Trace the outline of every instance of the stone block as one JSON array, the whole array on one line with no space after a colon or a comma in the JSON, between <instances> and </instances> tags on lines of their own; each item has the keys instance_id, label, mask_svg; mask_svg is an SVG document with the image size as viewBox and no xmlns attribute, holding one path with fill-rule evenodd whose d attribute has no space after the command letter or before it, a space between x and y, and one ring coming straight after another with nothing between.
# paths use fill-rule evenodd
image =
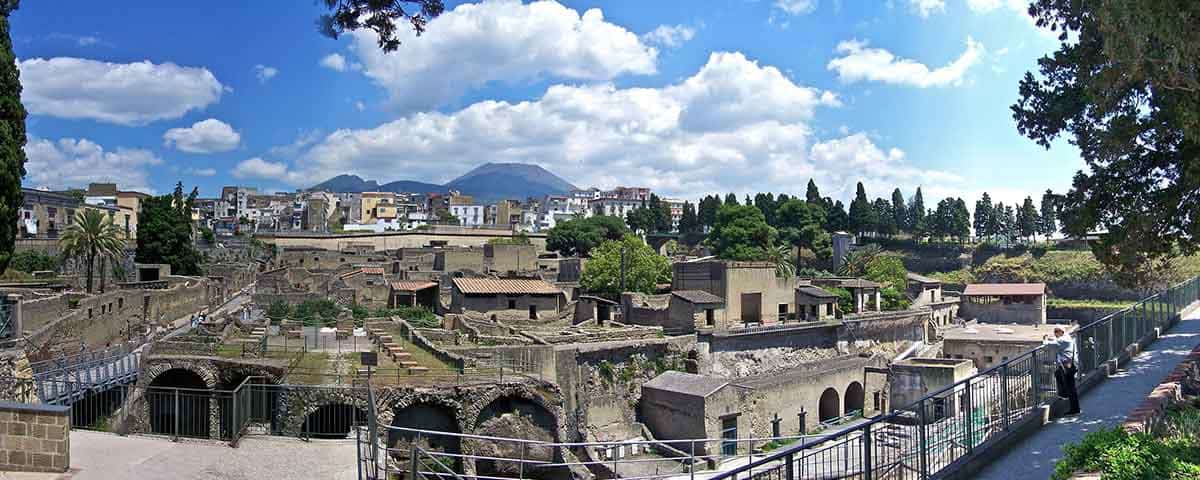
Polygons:
<instances>
[{"instance_id":1,"label":"stone block","mask_svg":"<svg viewBox=\"0 0 1200 480\"><path fill-rule=\"evenodd\" d=\"M67 418L62 415L42 415L38 417L38 423L44 425L57 425L60 418Z\"/></svg>"},{"instance_id":2,"label":"stone block","mask_svg":"<svg viewBox=\"0 0 1200 480\"><path fill-rule=\"evenodd\" d=\"M12 420L14 415L14 412L0 411L0 422L7 422Z\"/></svg>"},{"instance_id":3,"label":"stone block","mask_svg":"<svg viewBox=\"0 0 1200 480\"><path fill-rule=\"evenodd\" d=\"M25 423L17 421L19 422L9 422L7 425L6 431L9 435L14 436L26 436L29 434L28 427Z\"/></svg>"},{"instance_id":4,"label":"stone block","mask_svg":"<svg viewBox=\"0 0 1200 480\"><path fill-rule=\"evenodd\" d=\"M30 430L29 436L33 438L40 439L46 438L46 425L36 424L29 426Z\"/></svg>"},{"instance_id":5,"label":"stone block","mask_svg":"<svg viewBox=\"0 0 1200 480\"><path fill-rule=\"evenodd\" d=\"M35 467L43 468L48 469L53 467L52 459L50 454L40 453L32 453L30 456L30 464Z\"/></svg>"},{"instance_id":6,"label":"stone block","mask_svg":"<svg viewBox=\"0 0 1200 480\"><path fill-rule=\"evenodd\" d=\"M26 451L14 450L10 450L8 453L8 463L12 465L17 465L22 466L30 464L29 457Z\"/></svg>"},{"instance_id":7,"label":"stone block","mask_svg":"<svg viewBox=\"0 0 1200 480\"><path fill-rule=\"evenodd\" d=\"M47 427L46 437L44 438L51 440L62 440L66 438L66 429L59 426L53 427Z\"/></svg>"}]
</instances>

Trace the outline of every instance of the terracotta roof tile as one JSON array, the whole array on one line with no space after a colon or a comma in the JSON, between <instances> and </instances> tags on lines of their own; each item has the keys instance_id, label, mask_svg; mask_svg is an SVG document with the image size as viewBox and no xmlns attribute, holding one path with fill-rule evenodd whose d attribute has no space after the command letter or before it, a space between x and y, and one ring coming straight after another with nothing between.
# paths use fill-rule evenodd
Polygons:
<instances>
[{"instance_id":1,"label":"terracotta roof tile","mask_svg":"<svg viewBox=\"0 0 1200 480\"><path fill-rule=\"evenodd\" d=\"M393 290L404 291L411 291L413 292L423 290L429 288L437 287L439 285L435 282L419 281L395 281L390 284Z\"/></svg>"},{"instance_id":2,"label":"terracotta roof tile","mask_svg":"<svg viewBox=\"0 0 1200 480\"><path fill-rule=\"evenodd\" d=\"M1046 288L1045 283L994 283L990 284L971 284L967 285L963 293L964 296L991 296L1014 295L1044 295Z\"/></svg>"},{"instance_id":3,"label":"terracotta roof tile","mask_svg":"<svg viewBox=\"0 0 1200 480\"><path fill-rule=\"evenodd\" d=\"M454 278L453 282L457 290L465 294L522 294L545 295L555 295L561 293L560 289L549 283L542 280L524 279L461 278Z\"/></svg>"}]
</instances>

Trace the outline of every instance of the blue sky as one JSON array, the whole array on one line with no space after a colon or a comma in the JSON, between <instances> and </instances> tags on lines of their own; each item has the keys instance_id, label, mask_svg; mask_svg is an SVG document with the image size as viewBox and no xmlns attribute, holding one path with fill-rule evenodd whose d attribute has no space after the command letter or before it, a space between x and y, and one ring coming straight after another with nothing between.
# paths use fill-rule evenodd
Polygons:
<instances>
[{"instance_id":1,"label":"blue sky","mask_svg":"<svg viewBox=\"0 0 1200 480\"><path fill-rule=\"evenodd\" d=\"M709 193L767 191L801 193L812 176L825 193L845 200L861 180L872 197L923 187L927 199L961 195L971 204L983 190L1006 203L1050 188L1062 192L1081 163L1074 148L1062 141L1048 152L1017 134L1010 112L1020 77L1058 44L1052 35L1033 26L1020 0L835 0L591 1L532 2L497 0L478 3L452 2L421 38L407 38L397 53L379 53L369 32L331 40L316 33L317 2L190 2L128 1L117 10L102 2L83 2L65 11L51 2L25 2L11 18L14 45L21 69L30 138L27 186L60 188L113 180L125 187L165 193L179 180L210 196L229 183L292 191L343 172L379 180L447 181L489 160L537 163L579 186L644 185L670 196L693 198Z\"/></svg>"}]
</instances>

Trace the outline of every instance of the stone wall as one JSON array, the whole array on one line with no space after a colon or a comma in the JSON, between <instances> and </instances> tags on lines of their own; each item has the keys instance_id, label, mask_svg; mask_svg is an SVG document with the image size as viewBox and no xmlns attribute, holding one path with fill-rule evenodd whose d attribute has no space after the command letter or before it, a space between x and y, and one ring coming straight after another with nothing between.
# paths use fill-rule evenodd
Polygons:
<instances>
[{"instance_id":1,"label":"stone wall","mask_svg":"<svg viewBox=\"0 0 1200 480\"><path fill-rule=\"evenodd\" d=\"M61 472L66 472L70 465L70 407L0 402L0 471Z\"/></svg>"},{"instance_id":2,"label":"stone wall","mask_svg":"<svg viewBox=\"0 0 1200 480\"><path fill-rule=\"evenodd\" d=\"M847 315L843 320L843 324L839 331L839 339L850 342L857 341L895 342L900 341L923 341L925 334L925 326L931 317L931 310L928 306L922 308L888 312L876 312L853 315Z\"/></svg>"},{"instance_id":3,"label":"stone wall","mask_svg":"<svg viewBox=\"0 0 1200 480\"><path fill-rule=\"evenodd\" d=\"M1152 432L1166 416L1170 407L1185 402L1189 393L1193 396L1200 392L1200 346L1196 346L1183 361L1176 365L1163 381L1151 391L1134 410L1129 413L1123 424L1125 430L1131 432Z\"/></svg>"},{"instance_id":4,"label":"stone wall","mask_svg":"<svg viewBox=\"0 0 1200 480\"><path fill-rule=\"evenodd\" d=\"M698 335L699 341L707 343L712 352L753 350L767 348L833 348L837 342L839 325L835 323L818 323L816 324L794 324L756 329L736 330L702 333Z\"/></svg>"}]
</instances>

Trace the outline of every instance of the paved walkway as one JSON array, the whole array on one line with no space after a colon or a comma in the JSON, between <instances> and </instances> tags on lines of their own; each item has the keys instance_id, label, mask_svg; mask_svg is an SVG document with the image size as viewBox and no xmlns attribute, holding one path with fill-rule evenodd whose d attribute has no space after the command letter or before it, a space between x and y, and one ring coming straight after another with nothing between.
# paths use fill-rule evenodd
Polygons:
<instances>
[{"instance_id":1,"label":"paved walkway","mask_svg":"<svg viewBox=\"0 0 1200 480\"><path fill-rule=\"evenodd\" d=\"M0 472L0 480L104 480L108 479L169 480L185 479L206 480L255 480L276 479L353 480L357 478L355 444L353 440L333 440L305 442L298 439L250 436L242 440L238 449L222 443L190 441L173 442L168 439L142 436L126 436L90 431L71 431L71 470L65 474L13 473Z\"/></svg>"},{"instance_id":2,"label":"paved walkway","mask_svg":"<svg viewBox=\"0 0 1200 480\"><path fill-rule=\"evenodd\" d=\"M1081 415L1074 419L1059 418L1042 427L1038 432L1022 441L992 463L975 478L983 480L1004 480L1011 479L1038 480L1050 477L1058 460L1062 458L1062 445L1079 441L1090 431L1113 426L1123 422L1128 413L1138 405L1200 341L1200 311L1195 311L1150 346L1147 350L1133 359L1115 375L1103 381L1081 398Z\"/></svg>"}]
</instances>

